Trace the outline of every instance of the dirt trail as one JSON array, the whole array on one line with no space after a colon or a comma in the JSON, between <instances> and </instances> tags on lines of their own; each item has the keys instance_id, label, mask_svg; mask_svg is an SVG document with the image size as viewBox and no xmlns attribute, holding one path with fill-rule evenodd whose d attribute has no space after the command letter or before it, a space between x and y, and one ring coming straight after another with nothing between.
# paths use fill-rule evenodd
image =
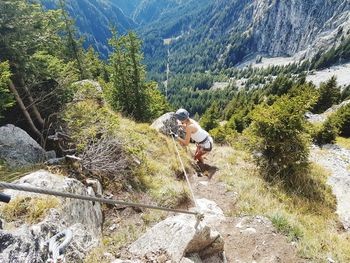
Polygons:
<instances>
[{"instance_id":1,"label":"dirt trail","mask_svg":"<svg viewBox=\"0 0 350 263\"><path fill-rule=\"evenodd\" d=\"M226 221L220 225L218 230L223 236L225 240L225 253L228 263L250 263L254 262L258 263L289 263L304 262L297 257L296 253L296 249L292 244L288 242L286 237L277 233L269 220L263 217L255 216L229 217L229 214L234 211L236 202L239 197L239 193L233 192L228 189L225 183L219 181L219 177L224 171L235 176L226 169L230 169L229 160L234 153L233 148L216 146L212 153L208 156L207 163L217 166L219 169L210 180L206 176L202 177L193 176L192 182L196 198L205 198L215 201L224 212L227 217Z\"/></svg>"}]
</instances>

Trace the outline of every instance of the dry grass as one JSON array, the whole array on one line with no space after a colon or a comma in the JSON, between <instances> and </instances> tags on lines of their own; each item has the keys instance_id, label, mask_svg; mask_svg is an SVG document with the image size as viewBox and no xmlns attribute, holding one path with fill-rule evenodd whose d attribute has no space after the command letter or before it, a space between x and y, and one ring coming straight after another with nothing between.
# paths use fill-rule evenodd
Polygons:
<instances>
[{"instance_id":1,"label":"dry grass","mask_svg":"<svg viewBox=\"0 0 350 263\"><path fill-rule=\"evenodd\" d=\"M50 209L58 207L60 203L59 199L52 197L38 198L40 197L16 197L9 203L1 207L1 214L4 219L8 222L22 220L28 223L32 224L40 222L45 216Z\"/></svg>"},{"instance_id":2,"label":"dry grass","mask_svg":"<svg viewBox=\"0 0 350 263\"><path fill-rule=\"evenodd\" d=\"M350 138L338 137L336 139L336 143L337 145L346 149L350 150Z\"/></svg>"},{"instance_id":3,"label":"dry grass","mask_svg":"<svg viewBox=\"0 0 350 263\"><path fill-rule=\"evenodd\" d=\"M0 164L0 181L8 182L12 182L19 179L24 176L30 173L38 170L44 168L44 165L36 165L29 167L17 169L11 169L7 168L4 164Z\"/></svg>"},{"instance_id":4,"label":"dry grass","mask_svg":"<svg viewBox=\"0 0 350 263\"><path fill-rule=\"evenodd\" d=\"M138 124L128 119L120 118L120 126L118 130L118 135L127 143L125 146L128 153L141 163L135 168L134 175L139 183L138 188L142 189L150 194L158 204L169 207L176 207L182 203L188 201L189 196L186 184L183 180L179 180L178 176L182 173L181 166L178 160L173 143L172 139L158 133L156 130L150 128L148 124ZM182 159L185 163L186 169L191 170L191 161L185 150L179 146Z\"/></svg>"},{"instance_id":5,"label":"dry grass","mask_svg":"<svg viewBox=\"0 0 350 263\"><path fill-rule=\"evenodd\" d=\"M308 173L303 175L301 182L313 182L313 184L307 184L303 187L288 189L281 183L276 182L272 185L263 180L259 174L258 170L249 160L246 153L240 151L236 151L227 147L222 147L212 159L221 169L219 173L219 180L225 182L229 190L238 192L239 196L236 205L235 210L229 211L225 211L227 215L235 216L242 215L263 215L270 218L277 230L286 235L292 240L296 242L300 256L311 262L325 262L328 256L337 262L350 262L350 234L345 232L340 231L338 219L335 213L336 202L326 181L329 174L320 166L312 165ZM310 191L305 194L304 191Z\"/></svg>"}]
</instances>

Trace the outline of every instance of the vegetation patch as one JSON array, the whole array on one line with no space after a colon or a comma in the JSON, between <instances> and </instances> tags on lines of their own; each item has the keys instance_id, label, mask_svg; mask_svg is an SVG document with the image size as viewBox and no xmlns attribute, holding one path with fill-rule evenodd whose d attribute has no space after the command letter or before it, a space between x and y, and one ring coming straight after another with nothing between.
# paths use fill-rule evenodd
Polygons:
<instances>
[{"instance_id":1,"label":"vegetation patch","mask_svg":"<svg viewBox=\"0 0 350 263\"><path fill-rule=\"evenodd\" d=\"M336 144L339 145L339 146L344 148L350 150L350 138L338 137L336 139Z\"/></svg>"},{"instance_id":2,"label":"vegetation patch","mask_svg":"<svg viewBox=\"0 0 350 263\"><path fill-rule=\"evenodd\" d=\"M51 208L57 208L60 204L59 198L51 197L40 198L38 197L15 197L10 203L6 204L1 207L1 213L4 219L8 222L22 220L28 223L33 224L40 222Z\"/></svg>"},{"instance_id":3,"label":"vegetation patch","mask_svg":"<svg viewBox=\"0 0 350 263\"><path fill-rule=\"evenodd\" d=\"M338 218L335 212L336 208L336 200L332 193L330 186L326 183L329 173L325 171L322 167L312 164L309 169L304 171L305 175L305 181L300 181L299 187L288 188L283 181L276 181L272 184L264 180L261 176L258 168L245 158L243 152L230 149L226 147L224 148L226 160L222 160L222 167L227 166L220 173L219 180L226 183L228 189L238 193L238 195L234 210L226 212L227 216L263 215L270 218L277 231L286 235L292 241L296 242L299 254L301 257L313 262L323 262L328 256L337 262L350 262L350 249L348 245L350 238L350 233L339 231L339 223ZM230 163L231 156L234 156L234 162Z\"/></svg>"}]
</instances>

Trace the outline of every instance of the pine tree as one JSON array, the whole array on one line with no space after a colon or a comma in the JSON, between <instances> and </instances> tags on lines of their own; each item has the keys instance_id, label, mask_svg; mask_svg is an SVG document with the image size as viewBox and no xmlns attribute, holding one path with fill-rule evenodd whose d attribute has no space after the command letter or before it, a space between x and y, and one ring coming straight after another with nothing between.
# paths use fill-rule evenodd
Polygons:
<instances>
[{"instance_id":1,"label":"pine tree","mask_svg":"<svg viewBox=\"0 0 350 263\"><path fill-rule=\"evenodd\" d=\"M113 36L109 43L113 47L113 52L110 57L110 69L112 73L112 79L113 87L111 93L111 103L114 108L133 118L138 121L149 121L159 114L164 113L165 109L169 109L165 98L158 90L156 86L151 83L146 83L146 75L144 66L141 63L143 56L141 49L141 42L137 37L135 33L131 32L124 36L118 36L116 30L112 30Z\"/></svg>"},{"instance_id":2,"label":"pine tree","mask_svg":"<svg viewBox=\"0 0 350 263\"><path fill-rule=\"evenodd\" d=\"M219 126L218 117L219 116L220 116L218 103L216 102L214 102L210 107L203 115L201 119L200 124L205 130L209 131Z\"/></svg>"},{"instance_id":3,"label":"pine tree","mask_svg":"<svg viewBox=\"0 0 350 263\"><path fill-rule=\"evenodd\" d=\"M315 106L314 107L313 112L317 113L321 113L323 112L332 106L340 102L341 94L340 89L337 85L337 81L335 76L332 77L332 78L325 83L321 83L319 90L319 98Z\"/></svg>"},{"instance_id":4,"label":"pine tree","mask_svg":"<svg viewBox=\"0 0 350 263\"><path fill-rule=\"evenodd\" d=\"M8 88L8 83L10 80L11 75L8 62L2 62L4 63L0 63L0 119L1 117L1 112L5 110L13 105L14 101L13 96L12 97Z\"/></svg>"},{"instance_id":5,"label":"pine tree","mask_svg":"<svg viewBox=\"0 0 350 263\"><path fill-rule=\"evenodd\" d=\"M59 0L59 6L61 10L62 18L65 25L65 32L67 44L67 49L66 49L68 57L75 59L80 75L80 79L84 79L84 78L88 77L87 73L83 65L84 64L82 46L76 38L76 30L74 24L74 22L69 17L65 10L66 3L65 0Z\"/></svg>"}]
</instances>

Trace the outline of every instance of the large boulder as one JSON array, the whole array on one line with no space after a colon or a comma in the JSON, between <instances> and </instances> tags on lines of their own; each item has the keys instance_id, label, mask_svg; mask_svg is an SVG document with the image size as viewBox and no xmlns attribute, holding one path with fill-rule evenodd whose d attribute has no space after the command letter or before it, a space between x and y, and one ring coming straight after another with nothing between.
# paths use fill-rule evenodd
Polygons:
<instances>
[{"instance_id":1,"label":"large boulder","mask_svg":"<svg viewBox=\"0 0 350 263\"><path fill-rule=\"evenodd\" d=\"M47 157L45 150L32 138L23 130L10 124L0 127L0 160L5 161L7 165L11 168L19 168L35 164L44 162Z\"/></svg>"},{"instance_id":2,"label":"large boulder","mask_svg":"<svg viewBox=\"0 0 350 263\"><path fill-rule=\"evenodd\" d=\"M162 133L166 135L169 135L171 131L172 132L176 134L179 134L180 137L184 138L185 134L178 124L176 117L174 112L170 112L164 114L157 119L152 123L151 128L153 128Z\"/></svg>"},{"instance_id":3,"label":"large boulder","mask_svg":"<svg viewBox=\"0 0 350 263\"><path fill-rule=\"evenodd\" d=\"M138 257L143 257L149 253L160 251L165 251L171 259L171 262L202 262L203 260L207 262L211 258L220 259L224 249L224 242L219 232L217 232L213 226L225 219L223 213L214 202L203 199L196 200L198 204L197 210L204 214L204 218L200 219L193 215L187 215L183 214L168 218L156 225L131 245L129 248L130 253ZM215 261L219 263L224 261Z\"/></svg>"},{"instance_id":4,"label":"large boulder","mask_svg":"<svg viewBox=\"0 0 350 263\"><path fill-rule=\"evenodd\" d=\"M67 248L65 255L69 262L82 262L89 250L99 245L101 237L101 231L103 219L100 204L96 202L91 202L73 199L58 198L61 204L58 207L50 209L44 220L36 224L31 225L18 221L4 223L4 229L0 233L0 262L46 262L48 255L47 242L51 237L59 232L68 228L73 232L73 240ZM63 192L67 192L84 195L96 195L91 187L86 188L82 183L74 179L68 178L50 173L43 170L30 174L20 179L15 183ZM12 199L22 196L37 197L45 197L45 195L23 192L12 190L6 190L5 194L11 195Z\"/></svg>"}]
</instances>

